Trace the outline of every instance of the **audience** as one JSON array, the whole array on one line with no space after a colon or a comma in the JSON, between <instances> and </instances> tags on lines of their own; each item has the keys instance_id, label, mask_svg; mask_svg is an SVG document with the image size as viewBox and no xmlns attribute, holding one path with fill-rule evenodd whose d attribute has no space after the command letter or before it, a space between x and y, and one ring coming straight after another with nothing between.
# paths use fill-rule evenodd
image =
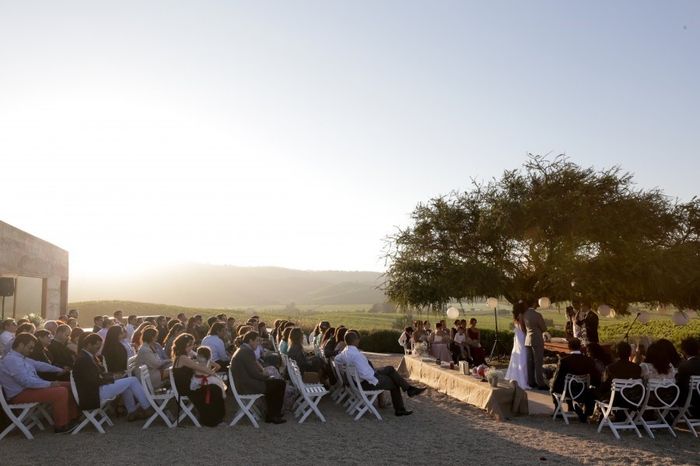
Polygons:
<instances>
[{"instance_id":1,"label":"audience","mask_svg":"<svg viewBox=\"0 0 700 466\"><path fill-rule=\"evenodd\" d=\"M347 332L347 327L340 325L336 330L335 340L337 341L334 351L334 356L341 352L346 346L344 339L345 335Z\"/></svg>"},{"instance_id":2,"label":"audience","mask_svg":"<svg viewBox=\"0 0 700 466\"><path fill-rule=\"evenodd\" d=\"M120 374L107 374L97 361L96 356L103 344L101 337L95 333L91 333L84 338L81 344L79 354L74 365L73 374L78 395L80 409L87 410L99 408L102 401L121 395L128 414L127 421L133 421L140 419L146 419L150 414L151 408L143 388L136 377L120 377Z\"/></svg>"},{"instance_id":3,"label":"audience","mask_svg":"<svg viewBox=\"0 0 700 466\"><path fill-rule=\"evenodd\" d=\"M172 346L174 341L180 334L184 333L185 329L184 325L180 321L176 319L172 321L176 323L171 327L169 332L165 339L164 344L164 348L166 355L172 355Z\"/></svg>"},{"instance_id":4,"label":"audience","mask_svg":"<svg viewBox=\"0 0 700 466\"><path fill-rule=\"evenodd\" d=\"M343 366L352 365L356 367L362 386L366 390L375 390L382 389L391 391L392 403L396 416L406 416L412 414L412 411L406 410L404 404L401 390L405 391L410 398L423 392L426 388L420 388L412 386L402 377L398 374L393 366L387 366L377 370L373 368L366 357L358 348L360 340L359 333L355 330L348 330L345 335L346 348L339 354L335 358L336 363Z\"/></svg>"},{"instance_id":5,"label":"audience","mask_svg":"<svg viewBox=\"0 0 700 466\"><path fill-rule=\"evenodd\" d=\"M466 340L472 360L472 363L477 366L485 363L486 351L481 347L480 338L480 332L476 326L477 324L477 319L471 318L469 322L469 327L467 330L467 340Z\"/></svg>"},{"instance_id":6,"label":"audience","mask_svg":"<svg viewBox=\"0 0 700 466\"><path fill-rule=\"evenodd\" d=\"M211 385L201 386L193 391L190 387L194 375L215 376L215 372L206 364L202 364L191 358L195 342L194 336L188 333L183 333L174 340L172 353L173 365L172 371L178 394L189 398L196 407L199 421L204 426L215 427L221 423L225 413L225 409L222 389L217 385Z\"/></svg>"},{"instance_id":7,"label":"audience","mask_svg":"<svg viewBox=\"0 0 700 466\"><path fill-rule=\"evenodd\" d=\"M599 386L600 382L600 375L592 358L581 353L581 340L574 338L568 341L568 346L570 351L568 355L560 359L552 379L550 389L551 393L562 393L565 387L565 379L568 374L577 375L590 375L590 384L594 386ZM593 413L595 399L592 391L587 386L583 394L577 398L578 403L583 403L585 410L581 410L579 406L569 404L569 409L575 411L578 415L581 422L586 422L587 418Z\"/></svg>"},{"instance_id":8,"label":"audience","mask_svg":"<svg viewBox=\"0 0 700 466\"><path fill-rule=\"evenodd\" d=\"M54 425L54 432L59 433L66 432L74 427L74 422L78 416L78 410L71 394L69 382L54 381L50 382L39 377L36 371L66 374L65 370L51 365L30 359L29 356L33 351L37 341L34 335L27 333L19 333L13 341L11 349L0 361L0 384L9 403L16 404L37 402L50 404Z\"/></svg>"},{"instance_id":9,"label":"audience","mask_svg":"<svg viewBox=\"0 0 700 466\"><path fill-rule=\"evenodd\" d=\"M698 356L700 346L698 340L689 336L681 342L681 349L686 359L678 365L678 370L676 376L676 382L680 390L679 405L683 406L687 398L689 390L689 382L691 376L700 376L700 359ZM691 411L689 417L700 418L700 395L695 391L691 403Z\"/></svg>"},{"instance_id":10,"label":"audience","mask_svg":"<svg viewBox=\"0 0 700 466\"><path fill-rule=\"evenodd\" d=\"M430 354L437 359L444 361L452 361L452 355L449 349L449 344L450 342L449 335L443 328L443 323L437 322L435 327L435 331L429 335L430 350Z\"/></svg>"},{"instance_id":11,"label":"audience","mask_svg":"<svg viewBox=\"0 0 700 466\"><path fill-rule=\"evenodd\" d=\"M170 360L163 360L158 354L156 346L156 339L158 335L158 331L154 326L149 326L144 329L142 333L142 344L139 348L135 358L132 363L132 367L137 368L143 365L147 366L152 385L156 389L161 387L163 383L164 368L170 364Z\"/></svg>"},{"instance_id":12,"label":"audience","mask_svg":"<svg viewBox=\"0 0 700 466\"><path fill-rule=\"evenodd\" d=\"M108 329L101 354L104 359L107 371L111 373L117 373L127 371L128 352L122 343L122 339L126 332L120 325L115 325Z\"/></svg>"},{"instance_id":13,"label":"audience","mask_svg":"<svg viewBox=\"0 0 700 466\"><path fill-rule=\"evenodd\" d=\"M610 395L612 380L616 378L625 379L639 379L642 375L642 370L640 366L630 360L631 354L631 346L626 342L621 342L616 345L616 352L618 360L610 364L605 368L602 379L602 384L599 391L599 399L606 401L610 399Z\"/></svg>"},{"instance_id":14,"label":"audience","mask_svg":"<svg viewBox=\"0 0 700 466\"><path fill-rule=\"evenodd\" d=\"M289 334L289 338L288 343L289 345L287 353L289 359L294 360L299 368L303 376L305 372L318 372L320 377L320 372L323 366L323 362L316 356L307 357L303 347L303 333L300 327L293 327ZM329 327L326 331L330 329Z\"/></svg>"},{"instance_id":15,"label":"audience","mask_svg":"<svg viewBox=\"0 0 700 466\"><path fill-rule=\"evenodd\" d=\"M667 345L662 338L651 344L647 350L646 355L645 362L640 364L642 371L642 376L645 380L654 379L675 379L677 370L671 362L675 360L681 360L671 343L672 353Z\"/></svg>"},{"instance_id":16,"label":"audience","mask_svg":"<svg viewBox=\"0 0 700 466\"><path fill-rule=\"evenodd\" d=\"M267 410L265 422L279 424L286 422L282 414L282 409L286 385L284 381L264 375L262 367L256 362L255 351L259 343L259 334L254 331L249 331L243 336L242 343L231 359L230 366L236 389L241 394L265 394L265 399Z\"/></svg>"},{"instance_id":17,"label":"audience","mask_svg":"<svg viewBox=\"0 0 700 466\"><path fill-rule=\"evenodd\" d=\"M213 360L222 370L226 370L228 368L230 356L227 352L225 343L226 329L226 324L222 322L217 321L212 323L207 336L202 339L201 345L209 347L211 351L211 356Z\"/></svg>"},{"instance_id":18,"label":"audience","mask_svg":"<svg viewBox=\"0 0 700 466\"><path fill-rule=\"evenodd\" d=\"M58 327L55 335L48 347L54 365L64 368L72 369L76 354L67 346L70 342L71 328L67 325L63 324Z\"/></svg>"}]
</instances>

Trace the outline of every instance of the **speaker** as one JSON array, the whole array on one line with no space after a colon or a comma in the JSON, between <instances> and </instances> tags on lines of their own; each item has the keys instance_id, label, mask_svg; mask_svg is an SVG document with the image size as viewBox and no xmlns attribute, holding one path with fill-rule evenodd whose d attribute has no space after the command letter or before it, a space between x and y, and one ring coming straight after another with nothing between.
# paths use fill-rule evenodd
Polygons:
<instances>
[{"instance_id":1,"label":"speaker","mask_svg":"<svg viewBox=\"0 0 700 466\"><path fill-rule=\"evenodd\" d=\"M14 278L8 277L0 277L0 296L5 297L9 297L14 295L15 289L14 283Z\"/></svg>"}]
</instances>

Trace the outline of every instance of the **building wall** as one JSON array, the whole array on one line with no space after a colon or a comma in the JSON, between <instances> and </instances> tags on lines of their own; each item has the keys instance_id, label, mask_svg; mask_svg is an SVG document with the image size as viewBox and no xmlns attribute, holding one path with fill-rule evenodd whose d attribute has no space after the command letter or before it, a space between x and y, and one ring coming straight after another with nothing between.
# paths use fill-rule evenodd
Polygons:
<instances>
[{"instance_id":1,"label":"building wall","mask_svg":"<svg viewBox=\"0 0 700 466\"><path fill-rule=\"evenodd\" d=\"M0 222L0 276L18 277L19 276L39 278L43 280L42 293L42 315L48 319L55 319L64 311L67 298L66 293L69 273L69 263L68 252L52 244L1 221Z\"/></svg>"}]
</instances>

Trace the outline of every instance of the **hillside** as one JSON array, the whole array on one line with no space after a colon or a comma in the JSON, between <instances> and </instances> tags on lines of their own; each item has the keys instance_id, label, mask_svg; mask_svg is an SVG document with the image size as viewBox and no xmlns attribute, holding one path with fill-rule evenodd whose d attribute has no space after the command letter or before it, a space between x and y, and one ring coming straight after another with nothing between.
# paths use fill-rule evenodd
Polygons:
<instances>
[{"instance_id":1,"label":"hillside","mask_svg":"<svg viewBox=\"0 0 700 466\"><path fill-rule=\"evenodd\" d=\"M75 278L70 281L70 301L121 300L163 303L173 305L216 308L240 306L283 305L294 302L299 303L323 305L332 304L361 304L385 302L385 295L376 288L380 283L380 274L375 272L317 271L305 271L273 267L246 267L187 264L117 280Z\"/></svg>"}]
</instances>

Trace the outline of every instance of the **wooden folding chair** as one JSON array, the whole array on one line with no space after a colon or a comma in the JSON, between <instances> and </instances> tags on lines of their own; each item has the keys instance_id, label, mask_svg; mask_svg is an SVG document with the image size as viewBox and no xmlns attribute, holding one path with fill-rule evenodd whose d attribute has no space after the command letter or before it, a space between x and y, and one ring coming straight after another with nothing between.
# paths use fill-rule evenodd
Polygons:
<instances>
[{"instance_id":1,"label":"wooden folding chair","mask_svg":"<svg viewBox=\"0 0 700 466\"><path fill-rule=\"evenodd\" d=\"M617 440L621 439L618 430L634 430L641 439L642 435L638 429L631 412L631 410L637 411L644 401L646 394L646 389L641 379L613 379L612 384L610 400L606 402L602 401L596 401L596 405L600 408L603 416L598 427L599 434L605 426L609 427ZM621 421L613 421L610 416L619 414L624 415L625 419ZM632 391L640 389L641 393L636 400L630 397L633 393L625 394ZM629 407L615 406L615 400L621 400L627 403Z\"/></svg>"},{"instance_id":2,"label":"wooden folding chair","mask_svg":"<svg viewBox=\"0 0 700 466\"><path fill-rule=\"evenodd\" d=\"M295 360L289 360L288 372L291 380L294 385L300 393L294 412L295 417L299 418L299 424L303 423L309 415L313 412L322 422L326 422L325 418L318 408L318 404L323 397L330 392L321 384L307 384L303 382L302 375Z\"/></svg>"},{"instance_id":3,"label":"wooden folding chair","mask_svg":"<svg viewBox=\"0 0 700 466\"><path fill-rule=\"evenodd\" d=\"M159 393L155 391L151 380L149 371L147 365L140 365L139 370L140 380L149 403L154 410L154 414L144 423L142 429L147 429L156 419L161 418L170 429L176 426L172 419L170 413L165 411L166 406L171 399L176 398L172 390L165 390Z\"/></svg>"},{"instance_id":4,"label":"wooden folding chair","mask_svg":"<svg viewBox=\"0 0 700 466\"><path fill-rule=\"evenodd\" d=\"M555 409L552 418L556 419L558 415L562 417L567 425L569 424L569 418L578 418L577 412L565 411L564 406L570 401L575 406L580 404L577 400L582 396L590 384L590 374L581 375L567 374L565 378L563 391L560 393L552 392L555 404Z\"/></svg>"},{"instance_id":5,"label":"wooden folding chair","mask_svg":"<svg viewBox=\"0 0 700 466\"><path fill-rule=\"evenodd\" d=\"M196 427L200 428L201 426L197 418L193 413L194 405L190 399L187 396L179 394L177 388L172 369L169 372L169 377L171 386L171 390L178 406L179 414L176 420L176 425L178 425L188 417Z\"/></svg>"},{"instance_id":6,"label":"wooden folding chair","mask_svg":"<svg viewBox=\"0 0 700 466\"><path fill-rule=\"evenodd\" d=\"M34 438L31 433L31 429L36 426L41 430L45 430L39 418L41 403L37 402L14 404L9 403L4 394L4 390L0 386L0 404L4 413L6 414L10 421L10 423L0 435L0 440L16 428L20 430L29 441ZM46 416L49 414L43 414Z\"/></svg>"},{"instance_id":7,"label":"wooden folding chair","mask_svg":"<svg viewBox=\"0 0 700 466\"><path fill-rule=\"evenodd\" d=\"M673 427L676 428L678 424L685 424L696 438L700 437L696 428L700 428L700 418L689 417L689 411L692 404L693 395L700 397L700 376L692 376L690 377L688 394L678 414L673 423ZM695 407L696 409L700 409L700 407Z\"/></svg>"},{"instance_id":8,"label":"wooden folding chair","mask_svg":"<svg viewBox=\"0 0 700 466\"><path fill-rule=\"evenodd\" d=\"M253 394L243 395L239 394L236 388L231 368L229 366L228 373L228 379L234 399L239 408L236 414L228 426L233 426L237 424L239 420L246 416L255 428L259 428L259 425L257 421L257 416L254 411L253 406L258 399L264 396L264 394Z\"/></svg>"},{"instance_id":9,"label":"wooden folding chair","mask_svg":"<svg viewBox=\"0 0 700 466\"><path fill-rule=\"evenodd\" d=\"M100 400L100 404L99 408L88 410L81 410L84 418L80 424L70 434L75 435L87 425L91 423L99 433L104 434L106 430L101 426L105 423L110 426L114 425L104 409L110 402L114 401L114 397L104 400ZM79 404L79 398L77 389L72 371L71 370L70 377L71 390L77 404Z\"/></svg>"},{"instance_id":10,"label":"wooden folding chair","mask_svg":"<svg viewBox=\"0 0 700 466\"><path fill-rule=\"evenodd\" d=\"M354 405L350 406L348 414L352 415L357 413L354 418L355 421L359 420L368 410L379 420L383 420L381 416L374 406L374 403L379 395L384 391L380 389L376 390L365 390L362 386L356 367L352 365L347 365L345 369L350 386L355 396L355 400Z\"/></svg>"}]
</instances>

